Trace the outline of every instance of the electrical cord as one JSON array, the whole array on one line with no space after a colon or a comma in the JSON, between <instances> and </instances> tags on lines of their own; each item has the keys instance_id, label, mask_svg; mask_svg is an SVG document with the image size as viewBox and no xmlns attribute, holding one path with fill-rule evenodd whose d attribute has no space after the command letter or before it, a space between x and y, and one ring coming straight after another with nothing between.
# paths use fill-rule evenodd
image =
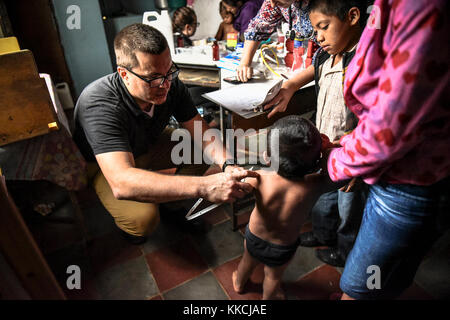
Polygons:
<instances>
[{"instance_id":1,"label":"electrical cord","mask_svg":"<svg viewBox=\"0 0 450 320\"><path fill-rule=\"evenodd\" d=\"M279 67L279 63L278 58L276 54L273 50L269 45L264 44L264 45L261 46L260 53L261 58L265 66L274 74L280 78L282 77L282 76L272 69L268 63L267 62L265 57L264 56L263 52L265 48L268 48L273 54L276 60L277 67Z\"/></svg>"}]
</instances>

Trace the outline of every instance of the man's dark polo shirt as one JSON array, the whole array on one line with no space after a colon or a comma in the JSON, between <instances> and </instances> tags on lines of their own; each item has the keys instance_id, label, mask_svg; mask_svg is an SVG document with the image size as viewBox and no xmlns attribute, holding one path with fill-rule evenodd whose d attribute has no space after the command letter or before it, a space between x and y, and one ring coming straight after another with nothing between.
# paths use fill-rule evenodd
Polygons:
<instances>
[{"instance_id":1,"label":"man's dark polo shirt","mask_svg":"<svg viewBox=\"0 0 450 320\"><path fill-rule=\"evenodd\" d=\"M171 85L166 102L160 106L155 104L153 118L141 110L126 88L118 73L116 72L99 79L87 86L81 94L77 102L74 113L75 122L74 139L84 157L88 161L95 161L95 155L108 152L119 151L131 152L135 159L141 155L145 154L156 140L169 122L169 118L173 115L178 122L188 121L198 114L188 90L179 79L174 80Z\"/></svg>"}]
</instances>

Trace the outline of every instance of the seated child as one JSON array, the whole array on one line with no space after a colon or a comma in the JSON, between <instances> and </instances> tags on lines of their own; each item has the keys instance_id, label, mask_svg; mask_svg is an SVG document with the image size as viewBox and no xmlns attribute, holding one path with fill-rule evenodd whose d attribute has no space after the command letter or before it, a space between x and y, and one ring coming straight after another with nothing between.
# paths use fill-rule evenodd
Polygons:
<instances>
[{"instance_id":1,"label":"seated child","mask_svg":"<svg viewBox=\"0 0 450 320\"><path fill-rule=\"evenodd\" d=\"M223 20L219 27L219 28L216 34L215 39L219 41L223 40L227 40L227 34L230 33L237 33L239 32L235 30L233 26L233 21L234 17L232 13L226 11L226 9L221 0L220 5L220 14Z\"/></svg>"},{"instance_id":2,"label":"seated child","mask_svg":"<svg viewBox=\"0 0 450 320\"><path fill-rule=\"evenodd\" d=\"M300 229L318 198L322 193L340 187L330 181L327 173L316 173L322 165L325 169L327 165L320 162L322 150L333 146L328 139L323 138L312 122L298 116L287 116L275 122L268 134L268 149L265 155L266 162L278 171L259 170L260 178L247 178L246 182L252 184L255 189L256 206L252 212L246 229L244 245L244 253L237 269L232 275L234 290L239 293L243 292L246 283L255 267L260 263L264 263L263 299L285 299L280 285L283 273L296 251L299 244L298 239ZM270 155L270 161L266 158Z\"/></svg>"},{"instance_id":3,"label":"seated child","mask_svg":"<svg viewBox=\"0 0 450 320\"><path fill-rule=\"evenodd\" d=\"M194 10L189 7L181 7L177 9L173 12L172 22L173 32L179 33L183 40L184 44L183 46L192 46L192 40L189 38L194 35L199 24L197 21L197 17Z\"/></svg>"}]
</instances>

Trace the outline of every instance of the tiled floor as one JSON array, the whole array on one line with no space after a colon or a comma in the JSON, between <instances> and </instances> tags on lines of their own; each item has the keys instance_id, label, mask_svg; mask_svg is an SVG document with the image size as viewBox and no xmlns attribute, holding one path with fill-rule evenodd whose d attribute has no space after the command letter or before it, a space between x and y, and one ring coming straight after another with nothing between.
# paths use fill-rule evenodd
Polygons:
<instances>
[{"instance_id":1,"label":"tiled floor","mask_svg":"<svg viewBox=\"0 0 450 320\"><path fill-rule=\"evenodd\" d=\"M69 265L79 265L82 273L82 290L65 290L68 299L162 299L166 300L203 299L221 300L236 299L261 299L263 269L258 267L247 285L245 294L240 295L234 292L231 282L231 273L235 270L243 251L243 243L242 230L248 220L249 214L239 215L240 230L234 233L231 229L231 221L224 209L219 208L201 218L211 227L208 232L193 235L184 233L175 226L163 221L145 244L137 246L128 243L117 233L112 219L102 206L91 188L78 193L91 241L84 245L76 225L48 222L41 218L27 219L30 228L62 287L66 289L67 269ZM300 247L284 275L284 286L288 299L297 300L326 300L339 298L339 281L342 270L324 264L315 257L314 249ZM405 292L400 299L437 299L450 297L450 233L447 233L438 241L422 264L417 274L414 285ZM51 216L70 216L72 208L70 201L65 201ZM312 226L308 223L302 230L308 231Z\"/></svg>"}]
</instances>

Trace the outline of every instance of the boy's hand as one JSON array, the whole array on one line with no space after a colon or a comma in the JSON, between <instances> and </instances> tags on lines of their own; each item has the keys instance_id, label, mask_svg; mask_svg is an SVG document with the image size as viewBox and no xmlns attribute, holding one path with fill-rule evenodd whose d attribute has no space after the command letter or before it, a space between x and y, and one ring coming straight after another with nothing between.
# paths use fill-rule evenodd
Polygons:
<instances>
[{"instance_id":1,"label":"boy's hand","mask_svg":"<svg viewBox=\"0 0 450 320\"><path fill-rule=\"evenodd\" d=\"M237 69L237 75L238 79L242 82L246 82L253 77L253 69L251 66L247 65L240 64Z\"/></svg>"},{"instance_id":2,"label":"boy's hand","mask_svg":"<svg viewBox=\"0 0 450 320\"><path fill-rule=\"evenodd\" d=\"M348 184L338 190L348 193L346 192L351 192L358 188L361 185L362 181L361 179L354 177Z\"/></svg>"},{"instance_id":3,"label":"boy's hand","mask_svg":"<svg viewBox=\"0 0 450 320\"><path fill-rule=\"evenodd\" d=\"M334 147L338 148L342 147L340 143L340 140L336 140L331 143L335 146Z\"/></svg>"},{"instance_id":4,"label":"boy's hand","mask_svg":"<svg viewBox=\"0 0 450 320\"><path fill-rule=\"evenodd\" d=\"M267 110L273 107L273 109L267 116L269 119L279 112L285 112L287 108L287 106L295 91L295 90L290 89L285 87L282 87L278 93L270 102L265 105L264 106L264 110Z\"/></svg>"}]
</instances>

